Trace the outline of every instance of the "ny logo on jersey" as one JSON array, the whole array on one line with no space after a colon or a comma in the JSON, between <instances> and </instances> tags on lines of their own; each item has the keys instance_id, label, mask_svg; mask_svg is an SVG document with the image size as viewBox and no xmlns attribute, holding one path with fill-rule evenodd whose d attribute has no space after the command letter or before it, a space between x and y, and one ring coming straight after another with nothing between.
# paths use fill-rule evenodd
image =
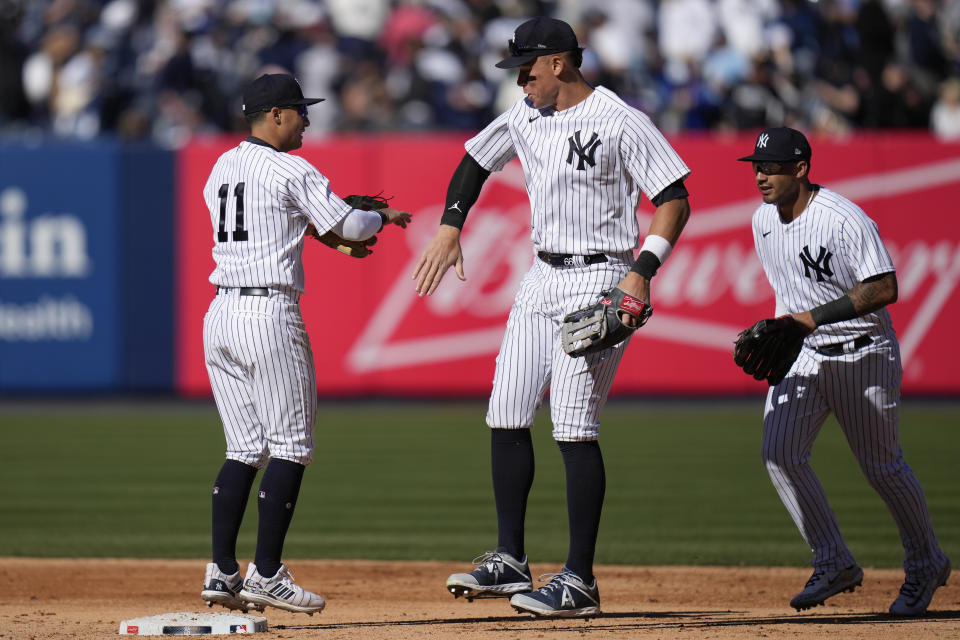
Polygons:
<instances>
[{"instance_id":1,"label":"ny logo on jersey","mask_svg":"<svg viewBox=\"0 0 960 640\"><path fill-rule=\"evenodd\" d=\"M584 162L588 163L591 167L595 165L595 153L601 142L597 133L593 133L590 139L585 146L581 141L581 131L577 130L575 134L568 139L569 145L569 150L566 162L572 165L575 153L579 158L576 170L585 170Z\"/></svg>"},{"instance_id":2,"label":"ny logo on jersey","mask_svg":"<svg viewBox=\"0 0 960 640\"><path fill-rule=\"evenodd\" d=\"M799 255L804 267L804 276L812 279L811 270L815 271L817 282L824 282L824 275L829 276L833 276L833 272L830 267L830 261L833 255L825 248L820 246L818 256L814 259L810 251L808 246L804 246L802 251Z\"/></svg>"}]
</instances>

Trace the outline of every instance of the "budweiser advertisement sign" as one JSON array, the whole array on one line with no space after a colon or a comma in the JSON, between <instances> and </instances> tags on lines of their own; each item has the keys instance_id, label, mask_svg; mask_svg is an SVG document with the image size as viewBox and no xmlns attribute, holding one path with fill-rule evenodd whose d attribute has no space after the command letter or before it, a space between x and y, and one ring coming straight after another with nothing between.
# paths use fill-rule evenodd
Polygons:
<instances>
[{"instance_id":1,"label":"budweiser advertisement sign","mask_svg":"<svg viewBox=\"0 0 960 640\"><path fill-rule=\"evenodd\" d=\"M432 297L417 297L411 276L424 245L436 231L450 175L463 155L464 135L331 138L296 151L328 175L337 194L385 192L396 206L414 214L407 230L386 228L370 257L359 261L311 241L305 248L307 287L301 304L311 337L320 395L485 396L491 389L496 356L519 281L534 259L530 236L530 217L522 170L516 161L490 177L468 218L462 238L467 281L461 282L452 270ZM753 249L750 219L760 200L748 164L735 161L752 150L753 136L731 138L679 137L670 140L693 171L688 181L692 214L681 240L653 282L654 315L632 340L612 390L616 394L749 394L765 392L766 385L744 375L733 363L731 351L737 332L774 312L774 298ZM941 144L924 135L863 135L844 140L813 138L812 179L856 201L876 221L897 268L900 300L890 308L902 347L905 392L944 395L960 392L960 350L950 328L960 309L960 227L954 202L960 201L960 145ZM202 350L202 320L214 292L209 282L213 233L200 193L217 155L236 144L236 138L198 141L181 152L179 163L177 386L187 395L210 394ZM637 214L642 231L647 228L654 207L645 200Z\"/></svg>"}]
</instances>

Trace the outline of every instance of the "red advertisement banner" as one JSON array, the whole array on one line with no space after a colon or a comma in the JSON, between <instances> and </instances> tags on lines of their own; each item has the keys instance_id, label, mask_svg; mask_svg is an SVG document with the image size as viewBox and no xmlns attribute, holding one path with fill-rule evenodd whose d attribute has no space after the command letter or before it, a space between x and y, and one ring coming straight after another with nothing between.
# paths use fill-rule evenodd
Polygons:
<instances>
[{"instance_id":1,"label":"red advertisement banner","mask_svg":"<svg viewBox=\"0 0 960 640\"><path fill-rule=\"evenodd\" d=\"M358 261L316 243L306 244L307 291L301 303L315 354L319 393L324 396L393 395L486 395L491 389L495 358L518 282L533 260L529 210L521 167L515 162L491 176L468 219L462 239L467 281L461 283L451 271L433 297L417 297L411 275L421 251L436 229L450 175L461 158L466 135L424 135L336 138L310 144L297 152L319 167L339 195L384 191L396 206L414 214L409 229L386 228L371 257ZM632 341L612 389L615 394L760 394L767 386L744 375L732 362L731 347L738 331L774 311L774 297L753 250L749 221L760 200L748 165L735 159L752 151L753 137L683 137L670 140L693 171L687 182L693 214L679 243L653 283L654 316ZM841 193L860 205L877 223L897 268L901 297L890 309L902 347L905 392L929 394L960 393L960 351L950 329L960 309L955 291L960 280L960 230L955 203L960 199L960 145L939 143L924 134L858 136L843 140L813 138L812 180ZM201 189L217 156L238 142L236 138L197 141L180 152L179 163L176 388L188 396L210 394L202 351L202 320L214 291L210 284L212 232ZM646 201L637 214L645 231L654 207Z\"/></svg>"}]
</instances>

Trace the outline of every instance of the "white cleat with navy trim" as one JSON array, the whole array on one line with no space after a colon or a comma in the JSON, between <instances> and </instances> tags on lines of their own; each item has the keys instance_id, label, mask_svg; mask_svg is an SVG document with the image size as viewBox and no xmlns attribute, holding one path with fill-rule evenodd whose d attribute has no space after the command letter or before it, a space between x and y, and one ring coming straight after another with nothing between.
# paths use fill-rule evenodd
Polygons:
<instances>
[{"instance_id":1,"label":"white cleat with navy trim","mask_svg":"<svg viewBox=\"0 0 960 640\"><path fill-rule=\"evenodd\" d=\"M200 597L211 607L215 604L219 604L231 610L247 611L247 604L238 598L238 594L243 584L243 579L238 571L229 575L222 572L216 563L211 562L206 565L206 572Z\"/></svg>"},{"instance_id":2,"label":"white cleat with navy trim","mask_svg":"<svg viewBox=\"0 0 960 640\"><path fill-rule=\"evenodd\" d=\"M551 579L547 584L532 592L516 594L511 597L510 604L518 613L528 613L542 617L593 617L601 615L597 579L589 586L575 573L564 567L559 573L541 575L540 580Z\"/></svg>"},{"instance_id":3,"label":"white cleat with navy trim","mask_svg":"<svg viewBox=\"0 0 960 640\"><path fill-rule=\"evenodd\" d=\"M475 598L510 597L516 593L529 592L533 588L531 576L526 556L518 560L504 550L486 552L474 559L473 564L478 566L472 572L451 574L446 583L446 588L457 598L464 595L469 602Z\"/></svg>"},{"instance_id":4,"label":"white cleat with navy trim","mask_svg":"<svg viewBox=\"0 0 960 640\"><path fill-rule=\"evenodd\" d=\"M295 613L306 613L310 615L322 611L325 606L325 601L321 596L304 589L295 583L292 576L286 566L282 565L275 576L267 579L260 575L254 563L250 563L239 598L262 611L265 606L271 606Z\"/></svg>"}]
</instances>

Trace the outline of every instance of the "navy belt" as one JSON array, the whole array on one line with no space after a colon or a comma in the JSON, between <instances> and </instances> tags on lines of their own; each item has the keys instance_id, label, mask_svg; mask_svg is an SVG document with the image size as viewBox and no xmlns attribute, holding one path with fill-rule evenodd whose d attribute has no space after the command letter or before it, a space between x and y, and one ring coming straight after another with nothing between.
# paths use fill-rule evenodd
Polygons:
<instances>
[{"instance_id":1,"label":"navy belt","mask_svg":"<svg viewBox=\"0 0 960 640\"><path fill-rule=\"evenodd\" d=\"M607 256L603 254L595 254L580 256L569 254L561 254L539 251L537 255L539 259L553 266L571 266L577 263L577 257L582 258L583 264L590 264L608 262Z\"/></svg>"},{"instance_id":2,"label":"navy belt","mask_svg":"<svg viewBox=\"0 0 960 640\"><path fill-rule=\"evenodd\" d=\"M261 287L244 287L236 288L218 286L216 287L217 293L226 292L233 290L238 290L240 296L269 296L269 289Z\"/></svg>"},{"instance_id":3,"label":"navy belt","mask_svg":"<svg viewBox=\"0 0 960 640\"><path fill-rule=\"evenodd\" d=\"M841 343L820 346L815 350L822 355L831 356L843 355L854 352L872 343L873 339L871 336L864 334L852 341Z\"/></svg>"}]
</instances>

